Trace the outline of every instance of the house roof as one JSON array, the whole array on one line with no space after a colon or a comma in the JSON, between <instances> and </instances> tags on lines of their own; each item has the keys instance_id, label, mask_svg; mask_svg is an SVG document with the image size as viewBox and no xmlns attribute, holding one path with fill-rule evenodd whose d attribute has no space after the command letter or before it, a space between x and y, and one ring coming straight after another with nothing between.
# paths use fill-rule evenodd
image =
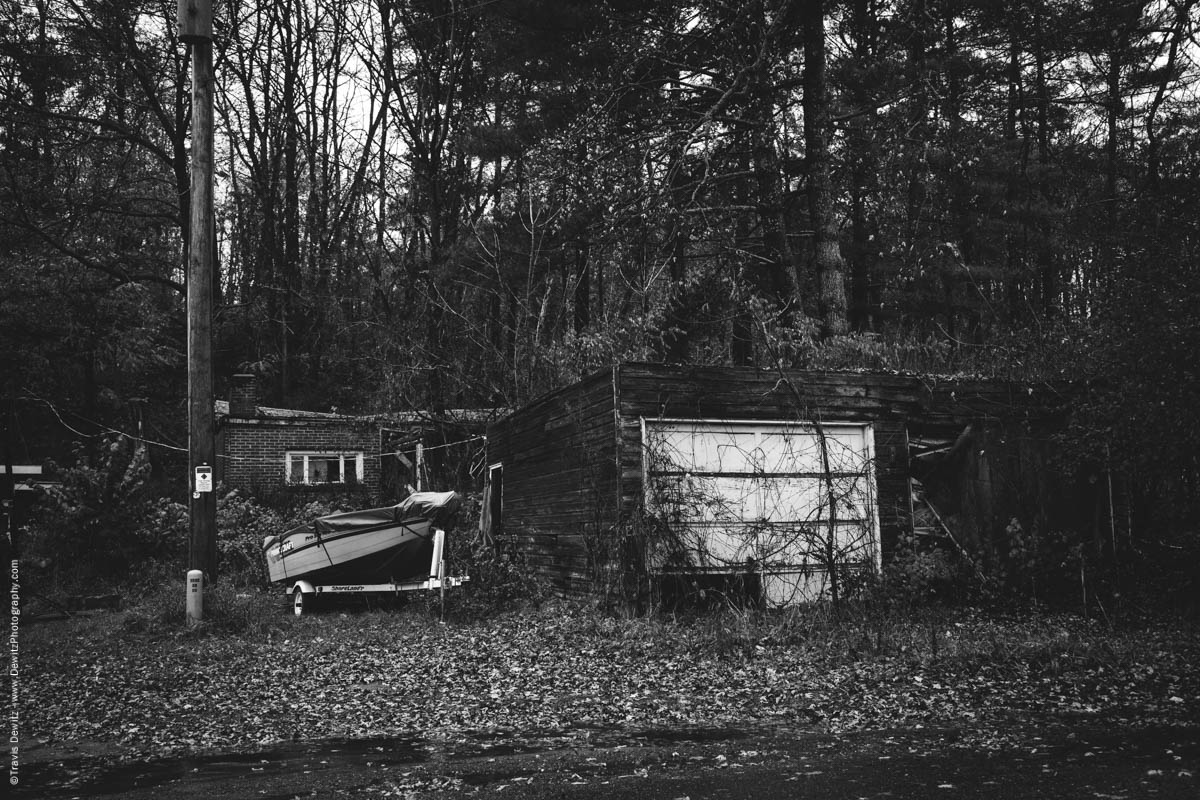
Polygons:
<instances>
[{"instance_id":1,"label":"house roof","mask_svg":"<svg viewBox=\"0 0 1200 800\"><path fill-rule=\"evenodd\" d=\"M332 412L321 412L260 406L256 406L256 418L263 419L286 420L290 419L299 420L361 421L372 418L369 416L361 416L340 414ZM214 412L217 417L230 417L229 401L225 400L216 400L214 404Z\"/></svg>"},{"instance_id":2,"label":"house roof","mask_svg":"<svg viewBox=\"0 0 1200 800\"><path fill-rule=\"evenodd\" d=\"M502 407L493 408L454 408L437 411L415 410L386 412L376 416L384 422L407 424L426 422L449 423L486 423L500 418L508 414L512 409Z\"/></svg>"},{"instance_id":3,"label":"house roof","mask_svg":"<svg viewBox=\"0 0 1200 800\"><path fill-rule=\"evenodd\" d=\"M395 411L365 415L351 415L332 412L322 412L260 406L256 406L256 416L252 419L280 421L378 422L382 424L412 425L422 423L485 423L504 416L510 411L506 408L485 408L445 409L437 412L420 410ZM214 404L214 413L219 418L230 418L229 404L228 400L217 400Z\"/></svg>"}]
</instances>

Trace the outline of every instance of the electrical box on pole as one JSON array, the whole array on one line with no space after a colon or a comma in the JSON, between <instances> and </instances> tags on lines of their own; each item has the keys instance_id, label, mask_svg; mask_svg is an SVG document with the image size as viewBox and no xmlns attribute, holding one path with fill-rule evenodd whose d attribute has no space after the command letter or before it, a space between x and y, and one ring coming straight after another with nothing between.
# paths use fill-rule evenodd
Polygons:
<instances>
[{"instance_id":1,"label":"electrical box on pole","mask_svg":"<svg viewBox=\"0 0 1200 800\"><path fill-rule=\"evenodd\" d=\"M187 327L190 496L189 501L190 538L188 572L199 570L209 584L216 581L216 505L211 466L215 463L215 436L212 346L212 313L215 260L215 237L213 207L213 166L214 158L212 0L178 0L178 37L192 47L192 121L190 163L190 214L187 253ZM197 621L201 610L195 609Z\"/></svg>"}]
</instances>

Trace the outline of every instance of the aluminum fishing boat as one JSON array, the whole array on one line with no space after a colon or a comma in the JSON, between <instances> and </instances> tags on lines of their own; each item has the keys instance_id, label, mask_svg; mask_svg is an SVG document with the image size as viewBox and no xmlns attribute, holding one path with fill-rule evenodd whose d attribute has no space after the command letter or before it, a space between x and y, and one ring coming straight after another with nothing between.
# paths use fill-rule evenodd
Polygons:
<instances>
[{"instance_id":1,"label":"aluminum fishing boat","mask_svg":"<svg viewBox=\"0 0 1200 800\"><path fill-rule=\"evenodd\" d=\"M263 547L271 582L305 580L314 583L373 583L395 582L430 573L435 529L449 529L462 499L456 492L417 492L397 505L328 515L264 540Z\"/></svg>"}]
</instances>

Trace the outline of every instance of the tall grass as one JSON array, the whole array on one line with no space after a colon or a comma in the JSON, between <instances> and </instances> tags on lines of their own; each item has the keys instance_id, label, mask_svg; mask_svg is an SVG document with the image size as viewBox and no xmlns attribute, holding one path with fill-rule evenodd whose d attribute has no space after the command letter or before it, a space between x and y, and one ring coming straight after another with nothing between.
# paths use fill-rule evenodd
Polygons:
<instances>
[{"instance_id":1,"label":"tall grass","mask_svg":"<svg viewBox=\"0 0 1200 800\"><path fill-rule=\"evenodd\" d=\"M775 610L728 607L708 614L661 614L633 620L615 618L582 608L572 611L572 631L582 639L600 639L630 647L671 650L694 656L752 660L786 648L798 649L831 666L886 659L956 671L971 671L985 665L1002 670L1034 670L1047 675L1080 669L1115 668L1139 658L1140 627L1114 628L1070 614L1045 614L1031 610L1017 615L998 615L974 609L932 606L912 607L883 616L872 604L852 601L839 604L818 604Z\"/></svg>"}]
</instances>

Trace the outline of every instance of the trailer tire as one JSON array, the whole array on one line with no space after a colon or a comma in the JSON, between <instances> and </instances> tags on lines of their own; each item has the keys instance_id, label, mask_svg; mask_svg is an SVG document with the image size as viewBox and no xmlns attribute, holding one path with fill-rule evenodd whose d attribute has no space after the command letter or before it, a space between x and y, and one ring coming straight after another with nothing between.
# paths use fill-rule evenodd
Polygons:
<instances>
[{"instance_id":1,"label":"trailer tire","mask_svg":"<svg viewBox=\"0 0 1200 800\"><path fill-rule=\"evenodd\" d=\"M298 617L308 613L312 613L315 602L315 597L313 593L306 593L300 587L296 587L293 591L292 595L294 615Z\"/></svg>"}]
</instances>

